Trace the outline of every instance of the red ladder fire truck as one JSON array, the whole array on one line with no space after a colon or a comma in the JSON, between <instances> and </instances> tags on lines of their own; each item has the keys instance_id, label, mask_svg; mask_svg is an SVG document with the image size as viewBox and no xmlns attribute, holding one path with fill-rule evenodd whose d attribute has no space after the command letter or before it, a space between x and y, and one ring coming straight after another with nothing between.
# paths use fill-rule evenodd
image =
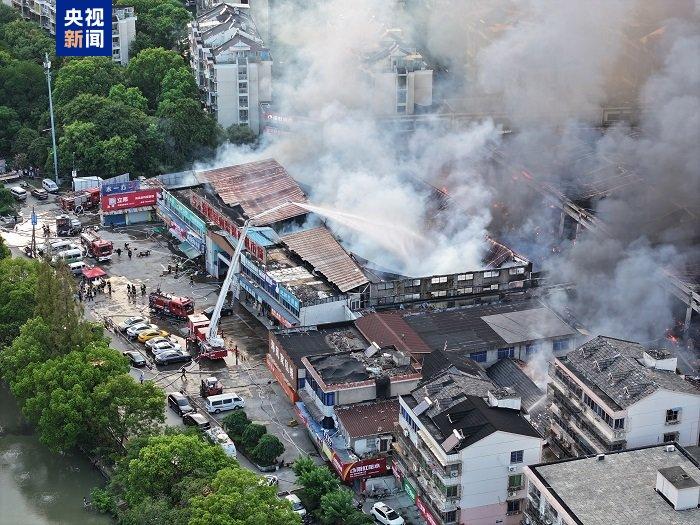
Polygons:
<instances>
[{"instance_id":1,"label":"red ladder fire truck","mask_svg":"<svg viewBox=\"0 0 700 525\"><path fill-rule=\"evenodd\" d=\"M113 251L113 242L105 240L101 238L93 231L86 231L80 234L80 238L81 242L91 257L95 258L98 262L108 261L111 259Z\"/></svg>"}]
</instances>

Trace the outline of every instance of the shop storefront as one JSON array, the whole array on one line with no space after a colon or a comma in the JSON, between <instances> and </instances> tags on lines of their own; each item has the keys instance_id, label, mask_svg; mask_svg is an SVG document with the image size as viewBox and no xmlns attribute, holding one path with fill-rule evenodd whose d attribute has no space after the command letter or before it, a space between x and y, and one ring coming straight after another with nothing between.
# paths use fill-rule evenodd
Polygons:
<instances>
[{"instance_id":1,"label":"shop storefront","mask_svg":"<svg viewBox=\"0 0 700 525\"><path fill-rule=\"evenodd\" d=\"M174 238L179 249L189 258L194 258L204 254L206 250L206 235L207 229L205 221L181 202L169 192L164 190L161 198L158 203L158 214L167 227L170 235Z\"/></svg>"},{"instance_id":2,"label":"shop storefront","mask_svg":"<svg viewBox=\"0 0 700 525\"><path fill-rule=\"evenodd\" d=\"M110 192L101 196L101 223L106 226L124 226L154 221L157 219L156 206L160 189L158 188L148 188L134 191L129 191L122 193Z\"/></svg>"}]
</instances>

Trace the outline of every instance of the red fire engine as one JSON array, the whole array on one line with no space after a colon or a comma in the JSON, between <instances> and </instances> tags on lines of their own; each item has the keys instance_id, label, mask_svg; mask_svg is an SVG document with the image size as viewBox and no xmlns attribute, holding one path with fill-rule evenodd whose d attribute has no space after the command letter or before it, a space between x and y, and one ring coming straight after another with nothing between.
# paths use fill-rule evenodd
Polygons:
<instances>
[{"instance_id":1,"label":"red fire engine","mask_svg":"<svg viewBox=\"0 0 700 525\"><path fill-rule=\"evenodd\" d=\"M210 321L204 314L194 314L187 317L188 323L189 335L187 339L188 351L194 355L198 355L198 357L212 359L212 360L225 358L228 353L227 349L222 346L213 346L206 340L210 325Z\"/></svg>"},{"instance_id":2,"label":"red fire engine","mask_svg":"<svg viewBox=\"0 0 700 525\"><path fill-rule=\"evenodd\" d=\"M168 316L181 319L185 319L194 312L194 300L188 297L177 297L157 291L149 294L149 306L152 311L158 315Z\"/></svg>"},{"instance_id":3,"label":"red fire engine","mask_svg":"<svg viewBox=\"0 0 700 525\"><path fill-rule=\"evenodd\" d=\"M105 240L101 238L93 231L86 231L80 234L80 238L81 242L86 249L89 255L99 261L108 261L111 259L113 251L113 242Z\"/></svg>"},{"instance_id":4,"label":"red fire engine","mask_svg":"<svg viewBox=\"0 0 700 525\"><path fill-rule=\"evenodd\" d=\"M60 204L63 210L68 211L74 211L78 213L82 211L98 207L100 202L100 192L99 188L91 188L86 190L70 193L60 197Z\"/></svg>"}]
</instances>

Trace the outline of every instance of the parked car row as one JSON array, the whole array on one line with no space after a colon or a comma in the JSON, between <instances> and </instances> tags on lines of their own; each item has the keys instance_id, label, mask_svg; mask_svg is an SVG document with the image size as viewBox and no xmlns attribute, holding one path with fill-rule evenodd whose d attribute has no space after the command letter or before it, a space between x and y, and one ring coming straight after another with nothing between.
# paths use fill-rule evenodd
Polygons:
<instances>
[{"instance_id":1,"label":"parked car row","mask_svg":"<svg viewBox=\"0 0 700 525\"><path fill-rule=\"evenodd\" d=\"M179 363L189 363L192 359L191 355L187 352L178 344L173 341L169 338L170 334L165 330L160 329L157 325L150 323L148 319L138 316L134 316L127 319L118 325L118 329L127 336L130 340L136 340L145 345L146 349L153 357L156 364L163 365Z\"/></svg>"}]
</instances>

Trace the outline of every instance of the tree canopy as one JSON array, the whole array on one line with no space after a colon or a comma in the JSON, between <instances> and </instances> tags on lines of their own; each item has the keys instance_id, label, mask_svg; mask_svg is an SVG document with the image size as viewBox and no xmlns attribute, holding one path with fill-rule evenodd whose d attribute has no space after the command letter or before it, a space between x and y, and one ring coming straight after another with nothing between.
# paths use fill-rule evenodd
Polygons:
<instances>
[{"instance_id":1,"label":"tree canopy","mask_svg":"<svg viewBox=\"0 0 700 525\"><path fill-rule=\"evenodd\" d=\"M140 51L135 57L131 59L126 69L126 75L129 85L137 87L146 98L151 109L155 109L160 95L163 81L171 70L187 67L185 61L177 52L160 48L150 48Z\"/></svg>"},{"instance_id":2,"label":"tree canopy","mask_svg":"<svg viewBox=\"0 0 700 525\"><path fill-rule=\"evenodd\" d=\"M82 57L69 60L58 70L53 87L53 95L55 104L60 107L68 103L79 95L85 93L99 95L106 97L109 93L112 86L119 83L122 77L122 68L108 57Z\"/></svg>"}]
</instances>

